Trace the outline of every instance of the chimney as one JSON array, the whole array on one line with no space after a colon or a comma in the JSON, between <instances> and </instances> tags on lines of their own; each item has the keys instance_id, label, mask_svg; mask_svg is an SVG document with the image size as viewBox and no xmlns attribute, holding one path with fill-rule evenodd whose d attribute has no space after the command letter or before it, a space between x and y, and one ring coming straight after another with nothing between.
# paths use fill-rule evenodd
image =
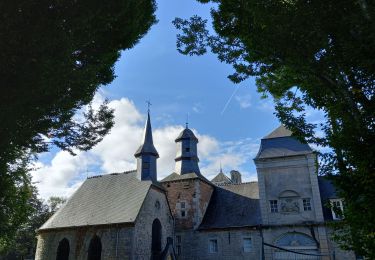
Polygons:
<instances>
[{"instance_id":1,"label":"chimney","mask_svg":"<svg viewBox=\"0 0 375 260\"><path fill-rule=\"evenodd\" d=\"M238 184L242 183L241 174L239 171L233 170L229 173L231 174L231 179L232 183L237 184Z\"/></svg>"}]
</instances>

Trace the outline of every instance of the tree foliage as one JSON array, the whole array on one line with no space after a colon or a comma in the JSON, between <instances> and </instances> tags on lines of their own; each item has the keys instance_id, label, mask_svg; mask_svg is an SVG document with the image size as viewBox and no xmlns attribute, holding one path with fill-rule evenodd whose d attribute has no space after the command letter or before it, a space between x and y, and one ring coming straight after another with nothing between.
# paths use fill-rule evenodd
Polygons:
<instances>
[{"instance_id":1,"label":"tree foliage","mask_svg":"<svg viewBox=\"0 0 375 260\"><path fill-rule=\"evenodd\" d=\"M232 0L201 0L202 3L213 2L215 7L211 11L214 33L210 33L206 20L196 15L187 20L176 18L173 23L181 32L177 37L177 48L180 53L187 55L201 55L210 50L215 53L220 61L233 65L235 72L228 76L235 84L255 75L258 90L266 96L270 95L274 98L277 117L298 136L320 145L330 147L333 152L323 156L325 164L321 169L330 174L338 174L336 184L345 201L345 220L341 226L337 236L344 246L370 258L375 258L375 211L373 205L375 197L375 165L373 144L375 143L375 53L373 49L375 45L375 3L366 0L352 1L307 1L297 0L275 1L253 0L246 1ZM317 126L306 120L306 110L310 107L324 111L325 117L324 122ZM323 137L315 135L316 127L320 127L324 133Z\"/></svg>"},{"instance_id":2,"label":"tree foliage","mask_svg":"<svg viewBox=\"0 0 375 260\"><path fill-rule=\"evenodd\" d=\"M31 211L28 216L27 221L18 227L16 233L15 237L14 237L8 241L8 246L0 251L0 259L2 254L4 259L16 259L33 258L35 254L37 243L36 231L66 202L66 198L60 197L50 197L47 202L47 203L38 197L38 193L36 187L32 185L32 194L28 201Z\"/></svg>"},{"instance_id":3,"label":"tree foliage","mask_svg":"<svg viewBox=\"0 0 375 260\"><path fill-rule=\"evenodd\" d=\"M87 150L99 142L113 125L113 113L105 103L95 110L88 106L82 120L76 120L74 115L90 102L98 88L111 82L114 78L114 64L119 57L121 51L133 47L147 31L155 21L154 13L156 6L154 0L116 0L112 1L90 0L6 0L0 2L0 88L1 92L0 99L0 225L0 240L7 239L25 216L18 208L25 207L29 187L23 162L31 159L30 155L46 151L53 145L73 153L74 149Z\"/></svg>"}]
</instances>

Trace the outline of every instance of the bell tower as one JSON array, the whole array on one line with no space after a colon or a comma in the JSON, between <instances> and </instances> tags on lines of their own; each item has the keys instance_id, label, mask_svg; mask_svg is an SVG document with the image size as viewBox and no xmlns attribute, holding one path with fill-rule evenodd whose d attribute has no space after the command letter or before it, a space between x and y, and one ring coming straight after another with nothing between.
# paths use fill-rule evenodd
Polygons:
<instances>
[{"instance_id":1,"label":"bell tower","mask_svg":"<svg viewBox=\"0 0 375 260\"><path fill-rule=\"evenodd\" d=\"M136 152L134 156L137 158L137 178L141 180L146 180L157 181L157 165L156 160L160 157L153 143L152 132L149 109L148 111L147 120L145 126L144 132L143 141L141 145Z\"/></svg>"},{"instance_id":2,"label":"bell tower","mask_svg":"<svg viewBox=\"0 0 375 260\"><path fill-rule=\"evenodd\" d=\"M192 131L187 126L180 134L175 141L177 145L177 152L175 160L176 164L175 165L175 172L181 175L189 173L195 173L200 175L200 172L198 164L199 160L197 153L197 146L198 140Z\"/></svg>"}]
</instances>

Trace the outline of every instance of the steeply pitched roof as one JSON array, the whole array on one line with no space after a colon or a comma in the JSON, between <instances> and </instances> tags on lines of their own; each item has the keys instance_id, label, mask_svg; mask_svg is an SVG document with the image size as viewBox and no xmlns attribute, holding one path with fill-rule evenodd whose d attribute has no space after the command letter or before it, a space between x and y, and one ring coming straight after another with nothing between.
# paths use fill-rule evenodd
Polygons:
<instances>
[{"instance_id":1,"label":"steeply pitched roof","mask_svg":"<svg viewBox=\"0 0 375 260\"><path fill-rule=\"evenodd\" d=\"M293 156L307 154L314 152L307 143L303 143L294 137L290 135L293 133L287 129L282 125L276 129L268 135L264 137L261 141L261 145L257 155L254 159L261 159L281 157L288 156Z\"/></svg>"},{"instance_id":2,"label":"steeply pitched roof","mask_svg":"<svg viewBox=\"0 0 375 260\"><path fill-rule=\"evenodd\" d=\"M225 175L221 170L211 181L212 183L217 184L228 184L232 183L231 179Z\"/></svg>"},{"instance_id":3,"label":"steeply pitched roof","mask_svg":"<svg viewBox=\"0 0 375 260\"><path fill-rule=\"evenodd\" d=\"M204 181L205 182L209 183L212 185L210 181L206 179L203 175L195 173L196 172L191 173L181 174L181 175L174 172L173 173L169 175L160 181L161 182L176 181L180 180L184 180L198 178Z\"/></svg>"},{"instance_id":4,"label":"steeply pitched roof","mask_svg":"<svg viewBox=\"0 0 375 260\"><path fill-rule=\"evenodd\" d=\"M323 214L325 220L333 220L332 214L331 210L327 204L327 202L328 204L330 199L336 199L340 197L337 194L336 189L332 181L330 180L326 177L322 176L318 176L318 181L321 198L322 202Z\"/></svg>"},{"instance_id":5,"label":"steeply pitched roof","mask_svg":"<svg viewBox=\"0 0 375 260\"><path fill-rule=\"evenodd\" d=\"M151 181L141 181L136 178L135 171L130 172L104 175L88 178L72 196L63 207L54 214L39 230L69 227L121 223L131 223L135 221L144 200L151 186L154 185Z\"/></svg>"},{"instance_id":6,"label":"steeply pitched roof","mask_svg":"<svg viewBox=\"0 0 375 260\"><path fill-rule=\"evenodd\" d=\"M148 112L148 115L147 120L145 125L143 141L139 148L137 150L135 154L135 157L139 157L142 154L151 154L157 157L159 157L159 155L153 143L152 131L150 118L150 114Z\"/></svg>"},{"instance_id":7,"label":"steeply pitched roof","mask_svg":"<svg viewBox=\"0 0 375 260\"><path fill-rule=\"evenodd\" d=\"M249 182L251 183L231 184L215 187L214 191L202 222L199 229L215 229L239 227L246 227L255 226L261 224L261 217L259 201L258 182Z\"/></svg>"},{"instance_id":8,"label":"steeply pitched roof","mask_svg":"<svg viewBox=\"0 0 375 260\"><path fill-rule=\"evenodd\" d=\"M284 126L285 125L280 125L279 127L274 130L269 134L262 138L265 139L269 139L273 138L284 137L291 136L292 134L293 133Z\"/></svg>"}]
</instances>

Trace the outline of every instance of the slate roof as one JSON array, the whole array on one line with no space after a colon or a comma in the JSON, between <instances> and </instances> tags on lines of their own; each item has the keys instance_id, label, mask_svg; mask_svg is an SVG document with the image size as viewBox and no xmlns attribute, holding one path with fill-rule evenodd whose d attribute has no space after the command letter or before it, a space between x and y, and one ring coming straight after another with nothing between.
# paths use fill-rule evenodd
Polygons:
<instances>
[{"instance_id":1,"label":"slate roof","mask_svg":"<svg viewBox=\"0 0 375 260\"><path fill-rule=\"evenodd\" d=\"M177 142L183 139L192 139L198 142L198 140L196 136L194 135L193 131L188 128L185 128L179 135L176 139L175 142Z\"/></svg>"},{"instance_id":2,"label":"slate roof","mask_svg":"<svg viewBox=\"0 0 375 260\"><path fill-rule=\"evenodd\" d=\"M39 230L69 227L121 223L131 223L135 221L144 200L151 186L154 185L151 181L139 181L136 176L136 171L121 173L96 176L87 179L75 193L71 197Z\"/></svg>"},{"instance_id":3,"label":"slate roof","mask_svg":"<svg viewBox=\"0 0 375 260\"><path fill-rule=\"evenodd\" d=\"M212 183L217 184L221 184L223 183L228 184L232 183L231 179L224 174L223 172L218 172L220 173L216 175L211 181Z\"/></svg>"},{"instance_id":4,"label":"slate roof","mask_svg":"<svg viewBox=\"0 0 375 260\"><path fill-rule=\"evenodd\" d=\"M333 220L332 213L331 209L328 207L327 202L328 204L330 199L336 199L340 197L337 194L336 189L332 181L330 180L326 177L322 176L318 176L318 181L321 198L323 211L323 215L325 220Z\"/></svg>"},{"instance_id":5,"label":"slate roof","mask_svg":"<svg viewBox=\"0 0 375 260\"><path fill-rule=\"evenodd\" d=\"M206 182L211 184L212 183L203 176L203 175L195 173L195 172L192 173L178 174L174 172L173 173L169 175L160 181L161 182L175 181L182 180L198 178Z\"/></svg>"},{"instance_id":6,"label":"slate roof","mask_svg":"<svg viewBox=\"0 0 375 260\"><path fill-rule=\"evenodd\" d=\"M250 183L232 184L217 186L214 191L204 217L199 229L203 230L208 229L220 229L224 228L247 227L256 226L261 224L261 217L259 201L259 197L258 182L248 182Z\"/></svg>"},{"instance_id":7,"label":"slate roof","mask_svg":"<svg viewBox=\"0 0 375 260\"><path fill-rule=\"evenodd\" d=\"M153 143L152 131L151 124L150 115L148 112L148 115L145 126L144 131L143 139L142 143L135 153L135 157L138 157L142 155L143 154L150 154L155 156L159 159L159 155Z\"/></svg>"},{"instance_id":8,"label":"slate roof","mask_svg":"<svg viewBox=\"0 0 375 260\"><path fill-rule=\"evenodd\" d=\"M282 125L276 129L268 135L264 137L261 141L260 148L257 155L256 155L255 159L263 159L290 156L302 155L312 153L313 151L307 143L303 143L294 137L291 136L292 132L287 129Z\"/></svg>"}]
</instances>

